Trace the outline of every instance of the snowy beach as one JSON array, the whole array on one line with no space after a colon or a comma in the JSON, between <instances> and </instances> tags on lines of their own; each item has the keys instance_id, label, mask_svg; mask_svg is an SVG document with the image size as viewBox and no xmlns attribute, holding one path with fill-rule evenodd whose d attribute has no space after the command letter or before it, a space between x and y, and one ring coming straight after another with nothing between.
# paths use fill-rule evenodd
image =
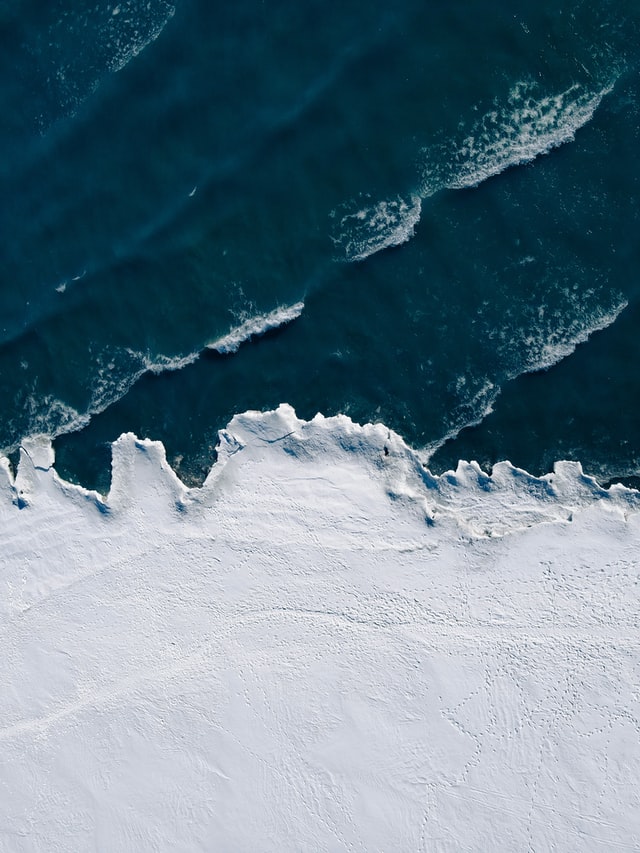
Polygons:
<instances>
[{"instance_id":1,"label":"snowy beach","mask_svg":"<svg viewBox=\"0 0 640 853\"><path fill-rule=\"evenodd\" d=\"M202 489L186 489L166 463L163 445L124 434L113 447L112 488L106 498L63 481L56 475L49 441L34 439L25 444L15 480L5 459L0 472L0 523L4 532L0 603L2 642L0 849L14 851L341 851L634 850L640 845L639 567L640 495L619 485L604 491L574 463L559 463L554 474L536 479L504 462L489 476L467 463L436 479L423 468L417 455L383 425L359 427L343 416L302 422L287 405L276 412L239 414L220 435L218 458Z\"/></svg>"}]
</instances>

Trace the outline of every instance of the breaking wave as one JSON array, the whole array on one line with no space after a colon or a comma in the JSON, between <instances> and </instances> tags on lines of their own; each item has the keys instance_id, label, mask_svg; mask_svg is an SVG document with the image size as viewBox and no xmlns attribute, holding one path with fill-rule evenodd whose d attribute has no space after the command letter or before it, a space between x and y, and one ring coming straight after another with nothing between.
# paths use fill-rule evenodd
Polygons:
<instances>
[{"instance_id":1,"label":"breaking wave","mask_svg":"<svg viewBox=\"0 0 640 853\"><path fill-rule=\"evenodd\" d=\"M524 374L547 370L571 355L579 345L584 343L595 333L612 325L629 304L626 300L620 298L609 310L593 310L588 313L583 312L560 327L541 322L524 340L525 347L524 360L520 348L517 354L517 367L508 371L499 383L487 377L477 383L477 390L471 397L460 404L451 414L451 426L441 437L421 448L420 452L425 463L447 442L456 438L463 429L478 425L491 413L505 381L511 381ZM467 374L457 378L456 390L460 391L469 382Z\"/></svg>"},{"instance_id":2,"label":"breaking wave","mask_svg":"<svg viewBox=\"0 0 640 853\"><path fill-rule=\"evenodd\" d=\"M33 391L26 398L24 402L24 412L28 421L28 430L23 438L39 435L44 435L51 438L84 428L89 423L91 416L90 412L83 414L71 406L51 395L40 397ZM2 449L2 453L11 453L20 446L22 439Z\"/></svg>"},{"instance_id":3,"label":"breaking wave","mask_svg":"<svg viewBox=\"0 0 640 853\"><path fill-rule=\"evenodd\" d=\"M204 350L213 350L224 355L236 353L241 345L272 330L292 322L302 314L305 303L301 301L289 306L281 306L267 313L250 316L223 336L199 350L184 355L170 356L140 352L130 348L114 348L103 351L98 357L92 377L92 387L90 401L85 411L81 412L61 401L50 396L39 396L35 388L25 399L22 407L26 418L27 428L22 430L22 437L42 435L53 439L61 435L77 431L87 426L92 417L99 414L125 396L128 392L144 375L149 373L157 375L165 372L181 370L197 361ZM20 440L1 449L6 453L13 452L20 444Z\"/></svg>"},{"instance_id":4,"label":"breaking wave","mask_svg":"<svg viewBox=\"0 0 640 853\"><path fill-rule=\"evenodd\" d=\"M162 373L181 370L198 360L203 350L194 351L185 355L171 356L138 352L131 348L103 354L94 387L88 416L98 414L123 397L142 376L149 373L157 375ZM211 349L223 354L236 353L242 344L273 329L289 323L301 315L304 307L303 301L289 306L279 307L266 314L261 314L250 317L215 342L206 345L205 349ZM76 427L69 421L63 431L68 432L86 425L87 420L86 416L81 416Z\"/></svg>"},{"instance_id":5,"label":"breaking wave","mask_svg":"<svg viewBox=\"0 0 640 853\"><path fill-rule=\"evenodd\" d=\"M304 310L304 302L300 301L290 306L279 307L267 313L250 317L236 327L231 329L227 334L208 344L207 348L222 354L228 354L235 353L243 343L289 323L298 318Z\"/></svg>"},{"instance_id":6,"label":"breaking wave","mask_svg":"<svg viewBox=\"0 0 640 853\"><path fill-rule=\"evenodd\" d=\"M416 226L420 219L422 199L419 195L413 195L406 199L400 197L371 204L370 196L364 196L360 207L353 212L350 205L345 206L347 212L339 218L336 236L332 236L332 240L348 261L360 261L381 250L403 244L414 236ZM339 211L333 211L332 216L337 217Z\"/></svg>"},{"instance_id":7,"label":"breaking wave","mask_svg":"<svg viewBox=\"0 0 640 853\"><path fill-rule=\"evenodd\" d=\"M628 305L627 300L621 300L605 313L594 312L587 317L583 315L575 318L568 325L561 329L550 329L544 336L536 335L525 340L528 352L522 373L528 373L548 369L573 353L578 345L587 341L594 332L600 331L613 324Z\"/></svg>"},{"instance_id":8,"label":"breaking wave","mask_svg":"<svg viewBox=\"0 0 640 853\"><path fill-rule=\"evenodd\" d=\"M612 91L613 86L609 84L595 94L576 84L559 94L540 98L535 98L535 88L532 84L520 82L512 88L505 108L501 108L497 105L481 119L454 149L445 166L446 172L440 178L442 188L452 189L471 188L511 167L525 164L574 139L576 131L590 121L605 95ZM427 165L424 176L426 193L431 195L432 179Z\"/></svg>"},{"instance_id":9,"label":"breaking wave","mask_svg":"<svg viewBox=\"0 0 640 853\"><path fill-rule=\"evenodd\" d=\"M175 7L165 0L123 0L116 4L102 0L91 7L80 10L73 8L66 9L30 49L46 78L50 101L50 114L42 114L37 119L43 133L58 117L73 115L77 109L98 87L105 75L119 72L149 45L156 40L175 13Z\"/></svg>"},{"instance_id":10,"label":"breaking wave","mask_svg":"<svg viewBox=\"0 0 640 853\"><path fill-rule=\"evenodd\" d=\"M524 164L574 139L576 131L590 121L603 98L613 90L613 82L594 93L577 83L559 94L540 96L536 84L519 82L511 90L506 103L495 102L492 108L463 135L460 141L450 140L443 144L421 150L418 189L392 199L373 202L368 195L351 201L331 212L330 217L334 221L331 238L346 261L361 261L384 249L400 245L411 238L419 221L423 201L441 190L471 188L511 167Z\"/></svg>"}]
</instances>

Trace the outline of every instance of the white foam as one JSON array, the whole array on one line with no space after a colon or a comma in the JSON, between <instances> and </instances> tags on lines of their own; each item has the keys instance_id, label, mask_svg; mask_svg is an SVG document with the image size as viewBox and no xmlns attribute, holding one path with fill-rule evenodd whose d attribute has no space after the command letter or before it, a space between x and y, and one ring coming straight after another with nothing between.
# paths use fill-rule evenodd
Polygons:
<instances>
[{"instance_id":1,"label":"white foam","mask_svg":"<svg viewBox=\"0 0 640 853\"><path fill-rule=\"evenodd\" d=\"M126 395L136 382L147 373L159 374L164 372L180 370L195 362L200 356L200 351L176 356L168 356L161 354L152 355L127 348L112 348L102 352L97 361L97 368L92 378L92 395L86 415L75 425L61 431L69 432L83 427L94 416L104 411L110 406ZM59 430L52 433L52 437L61 434Z\"/></svg>"},{"instance_id":2,"label":"white foam","mask_svg":"<svg viewBox=\"0 0 640 853\"><path fill-rule=\"evenodd\" d=\"M176 356L172 357L161 354L154 356L147 354L143 354L131 349L127 351L133 356L141 360L143 368L139 375L148 372L158 374L170 371L175 371L180 370L194 363L200 356L200 352L193 352L183 356Z\"/></svg>"},{"instance_id":3,"label":"white foam","mask_svg":"<svg viewBox=\"0 0 640 853\"><path fill-rule=\"evenodd\" d=\"M594 93L577 84L558 94L541 96L536 84L519 82L511 91L505 104L496 100L492 109L484 115L460 141L450 140L434 149L423 149L419 188L405 196L372 203L369 195L354 200L333 211L330 216L334 220L332 240L346 261L361 261L384 249L400 245L413 237L420 218L423 200L444 189L472 188L511 167L524 164L574 139L576 131L589 121L604 97L612 91L614 84L608 84Z\"/></svg>"},{"instance_id":4,"label":"white foam","mask_svg":"<svg viewBox=\"0 0 640 853\"><path fill-rule=\"evenodd\" d=\"M108 64L108 69L113 73L119 72L133 59L158 38L167 24L175 14L175 7L164 0L156 0L153 4L149 1L143 6L134 0L116 7L118 16L113 28L112 43L113 52ZM116 15L115 9L111 16ZM125 15L125 4L127 7Z\"/></svg>"},{"instance_id":5,"label":"white foam","mask_svg":"<svg viewBox=\"0 0 640 853\"><path fill-rule=\"evenodd\" d=\"M237 326L233 328L225 335L208 344L207 348L222 354L236 353L241 345L253 338L261 336L269 331L285 325L300 317L304 309L304 302L301 301L289 306L281 306L267 313L250 316Z\"/></svg>"},{"instance_id":6,"label":"white foam","mask_svg":"<svg viewBox=\"0 0 640 853\"><path fill-rule=\"evenodd\" d=\"M621 299L608 311L594 311L586 315L581 311L572 319L559 328L551 328L545 331L544 337L537 334L532 334L524 341L527 351L527 359L518 374L548 369L573 353L578 345L587 341L594 332L601 331L614 323L622 312L628 305L628 301Z\"/></svg>"},{"instance_id":7,"label":"white foam","mask_svg":"<svg viewBox=\"0 0 640 853\"><path fill-rule=\"evenodd\" d=\"M80 412L52 396L40 397L36 389L25 399L24 410L27 414L27 425L20 439L12 445L1 448L0 452L11 453L17 448L20 442L33 436L54 438L86 427L93 416L98 415L126 395L136 382L147 373L159 374L169 371L178 371L194 363L201 355L201 350L182 355L170 356L140 352L129 348L112 347L106 349L98 355L91 376L91 396L86 411ZM281 306L267 313L250 316L224 336L205 347L223 354L234 354L243 343L289 323L299 317L304 309L304 302L300 301L289 306Z\"/></svg>"},{"instance_id":8,"label":"white foam","mask_svg":"<svg viewBox=\"0 0 640 853\"><path fill-rule=\"evenodd\" d=\"M623 299L618 299L609 310L595 308L590 311L581 310L573 304L576 297L572 295L569 301L571 309L575 309L575 316L564 315L559 325L538 323L526 337L518 336L516 340L510 340L508 345L516 349L517 369L508 371L503 381L512 381L525 374L549 369L573 353L578 346L588 340L595 332L603 330L614 323L629 303ZM458 407L451 412L451 424L442 436L421 448L420 455L427 464L435 452L448 442L455 439L463 429L478 425L494 411L494 405L501 392L501 386L487 378L469 399L464 399ZM458 378L459 392L467 382L467 376L462 375Z\"/></svg>"},{"instance_id":9,"label":"white foam","mask_svg":"<svg viewBox=\"0 0 640 853\"><path fill-rule=\"evenodd\" d=\"M420 219L422 200L418 195L412 195L407 198L398 197L371 204L370 197L365 197L357 203L357 209L353 211L353 204L346 207L348 211L338 219L336 234L331 238L347 261L361 261L381 250L403 244L414 236L416 226ZM335 211L333 217L337 216L340 211Z\"/></svg>"},{"instance_id":10,"label":"white foam","mask_svg":"<svg viewBox=\"0 0 640 853\"><path fill-rule=\"evenodd\" d=\"M451 411L449 423L443 434L420 448L420 455L423 463L427 464L434 454L446 443L456 438L463 429L478 425L493 412L493 407L501 392L501 387L489 378L484 378L468 398L463 398L460 404ZM467 375L462 375L458 378L458 382L461 387L467 383Z\"/></svg>"},{"instance_id":11,"label":"white foam","mask_svg":"<svg viewBox=\"0 0 640 853\"><path fill-rule=\"evenodd\" d=\"M505 463L488 476L472 463L433 478L399 437L381 425L357 426L344 416L303 422L285 405L275 412L238 415L221 434L218 459L202 489L186 489L170 469L161 444L125 435L113 447L113 483L107 499L58 479L46 441L27 443L14 481L6 460L0 461L0 681L0 786L0 847L9 850L262 850L417 850L632 849L640 842L640 816L635 801L640 780L639 611L640 494L619 486L604 491L574 463L557 463L555 473L537 479Z\"/></svg>"},{"instance_id":12,"label":"white foam","mask_svg":"<svg viewBox=\"0 0 640 853\"><path fill-rule=\"evenodd\" d=\"M38 56L45 49L48 57L47 82L58 101L58 106L62 114L72 115L82 103L96 91L105 75L119 72L133 59L157 39L175 13L175 6L165 0L122 0L117 6L105 0L100 0L93 5L80 10L73 8L64 9L56 21L29 49ZM44 134L51 122L60 117L53 115L48 117L40 116L38 121ZM69 43L72 38L75 50L70 54Z\"/></svg>"},{"instance_id":13,"label":"white foam","mask_svg":"<svg viewBox=\"0 0 640 853\"><path fill-rule=\"evenodd\" d=\"M443 178L443 187L453 189L473 187L511 167L524 164L574 139L576 131L590 121L605 95L612 91L613 85L608 85L594 93L576 84L556 95L539 97L537 86L520 82L512 89L505 106L498 104L477 123L459 145L455 145L445 167L451 173ZM430 192L432 185L429 178L427 184Z\"/></svg>"},{"instance_id":14,"label":"white foam","mask_svg":"<svg viewBox=\"0 0 640 853\"><path fill-rule=\"evenodd\" d=\"M35 388L26 398L21 411L27 418L21 439L4 448L0 452L11 453L22 443L34 438L54 439L62 435L78 431L86 427L94 416L99 414L127 394L133 385L146 373L158 374L167 371L181 370L199 358L200 353L192 353L185 356L168 357L161 354L154 356L123 348L112 348L100 353L91 376L92 390L87 410L81 412L51 395L40 396Z\"/></svg>"},{"instance_id":15,"label":"white foam","mask_svg":"<svg viewBox=\"0 0 640 853\"><path fill-rule=\"evenodd\" d=\"M35 390L27 396L21 413L26 416L27 425L26 432L26 437L44 437L48 439L84 428L89 423L91 415L87 413L81 413L71 406L51 395L39 396ZM21 442L17 441L12 445L4 448L2 452L8 453L15 451Z\"/></svg>"}]
</instances>

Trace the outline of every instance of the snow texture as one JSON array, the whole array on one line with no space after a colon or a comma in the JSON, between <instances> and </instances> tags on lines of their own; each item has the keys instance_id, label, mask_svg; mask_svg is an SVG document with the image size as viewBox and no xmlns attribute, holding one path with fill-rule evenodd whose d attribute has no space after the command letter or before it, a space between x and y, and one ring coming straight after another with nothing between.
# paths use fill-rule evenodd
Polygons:
<instances>
[{"instance_id":1,"label":"snow texture","mask_svg":"<svg viewBox=\"0 0 640 853\"><path fill-rule=\"evenodd\" d=\"M0 683L0 851L247 851L628 851L640 849L639 577L640 495L619 485L604 491L574 463L558 463L554 473L539 479L502 462L489 477L471 462L436 479L399 437L381 425L357 426L344 416L301 422L287 405L275 412L237 415L220 435L219 457L202 489L188 490L168 466L162 444L124 434L113 446L113 485L106 499L58 478L49 441L32 439L25 445L15 480L5 459L0 466Z\"/></svg>"}]
</instances>

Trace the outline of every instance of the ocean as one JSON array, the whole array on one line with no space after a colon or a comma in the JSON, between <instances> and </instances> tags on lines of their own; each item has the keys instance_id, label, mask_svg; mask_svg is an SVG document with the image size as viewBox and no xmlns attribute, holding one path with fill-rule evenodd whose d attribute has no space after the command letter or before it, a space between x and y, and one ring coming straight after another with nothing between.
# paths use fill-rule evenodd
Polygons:
<instances>
[{"instance_id":1,"label":"ocean","mask_svg":"<svg viewBox=\"0 0 640 853\"><path fill-rule=\"evenodd\" d=\"M0 303L0 448L13 459L23 439L40 433L54 438L57 471L68 480L108 492L112 442L125 431L164 442L170 463L188 486L202 482L214 461L219 432L236 413L291 404L300 418L345 413L359 423L380 422L402 435L434 472L446 471L460 459L476 460L487 470L503 458L539 476L560 459L577 460L602 482L640 483L640 383L638 193L640 10L636 2L575 2L461 3L248 0L241 4L215 4L201 0L25 0L0 3L2 244Z\"/></svg>"}]
</instances>

